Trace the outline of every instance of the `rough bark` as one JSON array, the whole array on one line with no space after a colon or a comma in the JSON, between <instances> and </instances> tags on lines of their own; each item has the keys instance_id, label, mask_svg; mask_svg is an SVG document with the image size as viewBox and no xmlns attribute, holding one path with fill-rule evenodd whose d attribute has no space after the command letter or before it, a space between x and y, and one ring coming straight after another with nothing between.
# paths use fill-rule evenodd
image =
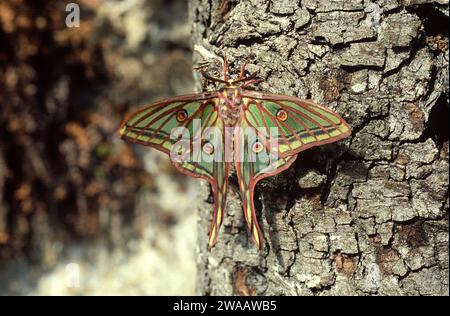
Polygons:
<instances>
[{"instance_id":1,"label":"rough bark","mask_svg":"<svg viewBox=\"0 0 450 316\"><path fill-rule=\"evenodd\" d=\"M353 128L353 135L342 142L305 151L288 171L258 184L255 201L266 240L266 248L260 253L251 242L244 220L239 197L232 176L226 217L217 244L211 251L207 250L207 236L212 214L211 198L207 199L210 187L203 185L205 200L201 207L199 225L198 294L208 295L448 295L448 25L448 3L442 0L434 1L359 0L345 1L314 0L288 1L253 0L245 1L224 0L218 1L192 0L190 12L193 22L194 63L226 52L234 69L247 58L250 71L258 70L265 81L259 88L266 91L309 98L339 112Z\"/></svg>"}]
</instances>

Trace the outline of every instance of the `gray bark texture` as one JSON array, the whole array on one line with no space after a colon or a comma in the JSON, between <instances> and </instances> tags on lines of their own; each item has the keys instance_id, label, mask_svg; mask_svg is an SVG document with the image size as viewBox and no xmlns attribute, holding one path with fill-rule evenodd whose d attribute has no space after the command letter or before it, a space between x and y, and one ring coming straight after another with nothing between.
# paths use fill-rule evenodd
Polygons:
<instances>
[{"instance_id":1,"label":"gray bark texture","mask_svg":"<svg viewBox=\"0 0 450 316\"><path fill-rule=\"evenodd\" d=\"M252 243L245 224L235 177L231 175L227 211L217 244L211 251L207 251L207 237L213 208L209 185L202 186L205 202L201 204L199 224L198 294L205 295L448 295L448 184L449 180L448 115L448 2L443 0L382 0L372 1L304 0L300 1L282 0L192 0L190 10L193 26L194 63L227 53L232 69L237 70L239 65L247 59L249 72L258 70L265 82L259 85L259 90L311 99L336 111L352 126L353 134L346 140L302 152L294 165L285 172L257 184L255 202L266 241L264 250L260 252ZM214 61L209 69L218 76L221 63ZM202 80L197 76L198 89Z\"/></svg>"}]
</instances>

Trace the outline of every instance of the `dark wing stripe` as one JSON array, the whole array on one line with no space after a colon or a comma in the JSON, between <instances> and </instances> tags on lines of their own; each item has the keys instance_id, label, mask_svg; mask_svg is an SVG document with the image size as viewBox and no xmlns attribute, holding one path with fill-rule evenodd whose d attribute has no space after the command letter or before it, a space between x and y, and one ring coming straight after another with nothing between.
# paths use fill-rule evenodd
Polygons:
<instances>
[{"instance_id":1,"label":"dark wing stripe","mask_svg":"<svg viewBox=\"0 0 450 316\"><path fill-rule=\"evenodd\" d=\"M306 120L307 120L313 124L321 129L326 133L327 132L323 125L318 122L313 118L298 110L290 106L288 106L284 104L277 101L270 101L275 103L278 105L283 109L287 107L287 108L291 109L292 112L297 114Z\"/></svg>"},{"instance_id":2,"label":"dark wing stripe","mask_svg":"<svg viewBox=\"0 0 450 316\"><path fill-rule=\"evenodd\" d=\"M205 173L209 175L207 176L213 179L210 174L209 176L210 171L201 165L197 162L191 161L188 162L182 162L178 163L182 168L184 164L190 165L194 165L195 169L194 170L201 170ZM194 171L192 172L196 173Z\"/></svg>"},{"instance_id":3,"label":"dark wing stripe","mask_svg":"<svg viewBox=\"0 0 450 316\"><path fill-rule=\"evenodd\" d=\"M143 131L147 129L153 124L160 119L169 114L173 113L183 107L190 102L186 102L180 104L175 107L160 114L154 118L153 119L153 120L148 123L143 127L141 133L137 136L139 137ZM159 128L160 129L170 120L166 120ZM137 127L138 122L136 122L131 126L136 127ZM143 121L142 120L138 120L139 123ZM151 116L147 116L146 118L150 117Z\"/></svg>"},{"instance_id":4,"label":"dark wing stripe","mask_svg":"<svg viewBox=\"0 0 450 316\"><path fill-rule=\"evenodd\" d=\"M174 110L160 125L156 130L157 133L159 133L159 132L170 120L174 118L175 115L176 117L176 113ZM152 123L149 123L147 128L150 126L151 126Z\"/></svg>"},{"instance_id":5,"label":"dark wing stripe","mask_svg":"<svg viewBox=\"0 0 450 316\"><path fill-rule=\"evenodd\" d=\"M171 104L180 102L185 104L190 103L196 102L204 100L211 100L217 96L216 91L211 93L205 93L185 95L167 99L162 101L157 101L146 107L142 109L132 113L126 117L121 125L121 129L125 123L130 121L134 117L146 111L150 111L138 119L139 120L131 125L135 126L144 120L161 110L165 107Z\"/></svg>"},{"instance_id":6,"label":"dark wing stripe","mask_svg":"<svg viewBox=\"0 0 450 316\"><path fill-rule=\"evenodd\" d=\"M199 136L200 138L203 134L203 129L206 125L210 119L211 115L215 112L212 110L210 112L204 121L204 122L201 127L200 133L197 133L197 131L194 131L194 128L192 133L191 140L192 142L196 141ZM201 117L203 116L206 108L206 106L205 105L200 116ZM197 136L198 134L198 137Z\"/></svg>"},{"instance_id":7,"label":"dark wing stripe","mask_svg":"<svg viewBox=\"0 0 450 316\"><path fill-rule=\"evenodd\" d=\"M316 110L315 111L314 106L308 105L308 107L307 108L304 104L297 102L293 102L293 101L291 102L299 106L312 113L323 120L328 121L330 125L337 129L338 129L338 126L332 121L328 118L324 116ZM284 103L281 104L285 104L284 105L293 109L293 107L288 105ZM318 126L322 126L322 124L318 124L317 122ZM312 118L311 115L310 117Z\"/></svg>"},{"instance_id":8,"label":"dark wing stripe","mask_svg":"<svg viewBox=\"0 0 450 316\"><path fill-rule=\"evenodd\" d=\"M255 101L254 102L256 103L258 111L259 111L262 117L264 117L264 123L265 127L269 132L266 121L261 109L268 111L260 104L262 103ZM281 133L283 139L286 145L292 150L292 148L289 141L288 140L285 136L284 133ZM280 127L278 123L274 120L273 119L269 113L269 117L276 127L277 126L279 130L280 128Z\"/></svg>"},{"instance_id":9,"label":"dark wing stripe","mask_svg":"<svg viewBox=\"0 0 450 316\"><path fill-rule=\"evenodd\" d=\"M301 144L305 144L304 143L300 137L299 138L298 133L290 128L289 125L282 121L280 121L280 125L281 123L291 134L292 135L287 135L285 136L290 137L294 136ZM267 112L269 116L270 114L267 109L265 109L263 108L265 112ZM281 132L283 132L282 129ZM292 147L291 148L292 150Z\"/></svg>"},{"instance_id":10,"label":"dark wing stripe","mask_svg":"<svg viewBox=\"0 0 450 316\"><path fill-rule=\"evenodd\" d=\"M202 101L200 104L200 105L196 111L188 118L184 124L185 129L186 128L189 128L189 125L201 110L203 115L204 111L204 108L210 104L206 101Z\"/></svg>"},{"instance_id":11,"label":"dark wing stripe","mask_svg":"<svg viewBox=\"0 0 450 316\"><path fill-rule=\"evenodd\" d=\"M201 131L199 135L200 137L204 136L202 137L210 136L208 135L210 134L206 135L205 131L207 127L214 126L217 121L218 115L216 117L212 123L207 125L206 123L208 123L211 117L214 113L214 111L211 111L207 118L207 120L205 120L205 124L201 127Z\"/></svg>"},{"instance_id":12,"label":"dark wing stripe","mask_svg":"<svg viewBox=\"0 0 450 316\"><path fill-rule=\"evenodd\" d=\"M152 110L148 113L139 118L138 120L130 125L128 126L137 127L138 124L147 119L156 113L165 109L163 108L169 104L165 104L155 105L155 109ZM179 104L174 108L178 108L179 106L183 106L191 101L186 101L184 104L183 102ZM149 109L150 108L147 108L135 114L137 115Z\"/></svg>"},{"instance_id":13,"label":"dark wing stripe","mask_svg":"<svg viewBox=\"0 0 450 316\"><path fill-rule=\"evenodd\" d=\"M257 130L258 136L260 132L260 130L255 128L252 123L248 120L247 115L248 114L252 116L254 121L257 122L257 120L252 112L247 110L244 115L245 119L249 126ZM269 142L268 144L267 138L271 139L270 140L270 142L275 142L275 141L267 129L266 130L266 135L262 135L263 137L262 138L267 149L268 146L269 148Z\"/></svg>"},{"instance_id":14,"label":"dark wing stripe","mask_svg":"<svg viewBox=\"0 0 450 316\"><path fill-rule=\"evenodd\" d=\"M165 137L170 136L170 134L164 131L161 131L157 132L156 130L149 128L143 131L142 136L151 137L154 135L160 135L160 137ZM128 127L127 130L136 134L142 131L140 128ZM159 136L155 136L157 137Z\"/></svg>"},{"instance_id":15,"label":"dark wing stripe","mask_svg":"<svg viewBox=\"0 0 450 316\"><path fill-rule=\"evenodd\" d=\"M160 104L158 105L151 105L150 108L152 107L156 107L154 109L150 110L147 114L143 115L135 122L128 126L136 127L134 126L136 126L141 122L151 116L155 113L156 113L162 109L167 105L165 104ZM149 110L149 107L147 107L133 114L133 116L138 115L141 113L146 111Z\"/></svg>"},{"instance_id":16,"label":"dark wing stripe","mask_svg":"<svg viewBox=\"0 0 450 316\"><path fill-rule=\"evenodd\" d=\"M290 102L299 106L307 111L311 110L313 113L322 119L328 121L332 125L338 129L335 123L331 121L313 109L320 109L320 110L328 113L332 116L337 118L340 122L340 124L344 123L345 126L345 121L341 118L333 111L323 106L319 105L307 100L302 100L296 97L287 96L274 94L259 93L252 91L246 91L243 93L243 97L247 97L251 100L260 100L274 102ZM285 106L290 106L286 104Z\"/></svg>"},{"instance_id":17,"label":"dark wing stripe","mask_svg":"<svg viewBox=\"0 0 450 316\"><path fill-rule=\"evenodd\" d=\"M302 127L308 134L316 139L316 141L318 140L316 134L303 122L296 117L296 115L292 115L292 117L296 122L302 126ZM296 113L289 107L287 107L284 109L292 113Z\"/></svg>"}]
</instances>

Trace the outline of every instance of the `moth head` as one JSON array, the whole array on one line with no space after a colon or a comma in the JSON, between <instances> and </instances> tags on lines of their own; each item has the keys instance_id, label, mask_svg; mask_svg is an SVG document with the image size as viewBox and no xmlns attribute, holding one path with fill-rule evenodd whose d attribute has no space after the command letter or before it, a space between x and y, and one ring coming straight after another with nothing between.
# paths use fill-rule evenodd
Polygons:
<instances>
[{"instance_id":1,"label":"moth head","mask_svg":"<svg viewBox=\"0 0 450 316\"><path fill-rule=\"evenodd\" d=\"M245 74L245 70L247 62L241 65L239 74L237 78L233 79L228 77L228 62L225 54L224 58L223 69L223 79L217 78L210 75L206 72L206 68L202 67L198 68L198 69L204 78L210 81L215 82L224 83L225 87L232 88L244 88L251 84L256 84L261 82L264 80L256 78L259 72L254 72L247 76Z\"/></svg>"}]
</instances>

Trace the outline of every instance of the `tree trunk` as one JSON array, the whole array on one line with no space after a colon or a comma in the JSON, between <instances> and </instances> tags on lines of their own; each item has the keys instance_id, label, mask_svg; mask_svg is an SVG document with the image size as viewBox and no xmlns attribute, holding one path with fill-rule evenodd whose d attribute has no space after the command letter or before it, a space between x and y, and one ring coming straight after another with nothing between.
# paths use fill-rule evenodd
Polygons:
<instances>
[{"instance_id":1,"label":"tree trunk","mask_svg":"<svg viewBox=\"0 0 450 316\"><path fill-rule=\"evenodd\" d=\"M234 70L247 58L250 71L258 70L265 82L259 85L260 90L311 99L336 111L351 125L353 132L347 140L301 152L294 166L277 176L264 180L257 185L255 203L259 212L259 220L266 239L265 248L260 253L252 243L246 227L234 176L230 177L227 211L217 244L211 251L207 251L207 237L213 209L207 184L203 185L205 200L200 209L199 231L198 294L209 295L448 295L448 138L448 2L443 0L382 0L372 1L286 0L212 1L192 0L190 10L193 26L194 63L214 55L222 56L225 51Z\"/></svg>"}]
</instances>

